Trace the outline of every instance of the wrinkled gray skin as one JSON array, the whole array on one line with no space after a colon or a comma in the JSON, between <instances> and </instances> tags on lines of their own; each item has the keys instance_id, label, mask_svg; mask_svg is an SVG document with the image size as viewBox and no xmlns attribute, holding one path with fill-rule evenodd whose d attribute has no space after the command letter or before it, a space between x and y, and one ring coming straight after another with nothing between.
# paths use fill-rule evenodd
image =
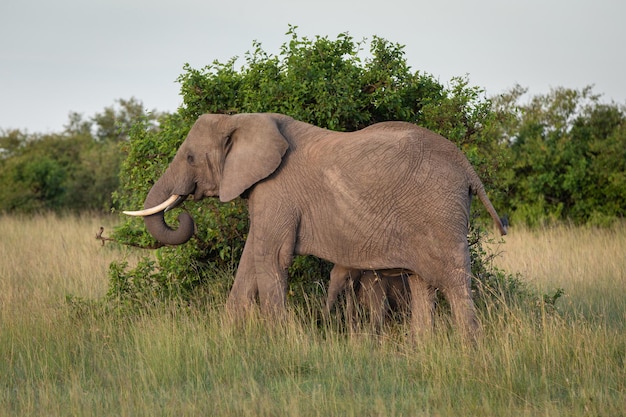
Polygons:
<instances>
[{"instance_id":1,"label":"wrinkled gray skin","mask_svg":"<svg viewBox=\"0 0 626 417\"><path fill-rule=\"evenodd\" d=\"M327 304L327 312L330 312L340 293L345 292L346 302L346 314L348 321L356 325L359 307L369 315L370 322L376 330L380 330L386 321L394 314L407 315L410 310L410 300L409 275L408 271L398 270L382 270L376 271L368 270L364 271L345 268L341 266L335 266L331 272Z\"/></svg>"},{"instance_id":2,"label":"wrinkled gray skin","mask_svg":"<svg viewBox=\"0 0 626 417\"><path fill-rule=\"evenodd\" d=\"M479 327L470 291L470 262L467 237L472 194L477 194L504 235L505 229L486 195L483 185L468 160L452 142L426 129L405 122L385 122L351 133L329 131L279 114L207 115L198 119L167 169L148 194L143 207L154 207L172 195L192 195L195 200L217 195L225 203L247 192L250 229L227 305L234 312L244 311L256 304L257 296L263 312L279 312L284 309L287 285L287 270L295 254L311 254L348 268L365 270L402 269L414 272L409 281L412 298L412 324L416 333L431 327L428 288L438 287L449 300L455 321L465 335L472 336ZM145 217L146 228L156 239L166 244L182 244L192 236L195 226L189 214L181 213L179 229L173 230L165 222L162 212Z\"/></svg>"}]
</instances>

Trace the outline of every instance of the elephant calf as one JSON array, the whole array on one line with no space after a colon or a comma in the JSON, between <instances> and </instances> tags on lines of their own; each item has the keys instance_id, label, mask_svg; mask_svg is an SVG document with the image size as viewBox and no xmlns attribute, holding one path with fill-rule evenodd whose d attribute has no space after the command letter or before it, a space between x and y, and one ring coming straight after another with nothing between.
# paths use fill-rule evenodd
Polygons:
<instances>
[{"instance_id":1,"label":"elephant calf","mask_svg":"<svg viewBox=\"0 0 626 417\"><path fill-rule=\"evenodd\" d=\"M392 314L397 313L405 315L410 311L410 301L409 276L408 272L403 270L358 270L345 268L341 266L335 266L331 272L331 276L327 301L327 309L329 313L336 301L339 294L345 291L346 295L348 320L353 321L357 315L357 307L361 307L368 315L375 328L380 330L386 320L390 318Z\"/></svg>"}]
</instances>

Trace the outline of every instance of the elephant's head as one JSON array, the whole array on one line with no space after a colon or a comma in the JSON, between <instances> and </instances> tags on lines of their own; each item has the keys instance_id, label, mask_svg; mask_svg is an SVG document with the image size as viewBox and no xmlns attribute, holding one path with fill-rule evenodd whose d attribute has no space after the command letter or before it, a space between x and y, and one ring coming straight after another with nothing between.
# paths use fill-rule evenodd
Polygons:
<instances>
[{"instance_id":1,"label":"elephant's head","mask_svg":"<svg viewBox=\"0 0 626 417\"><path fill-rule=\"evenodd\" d=\"M174 207L190 195L196 200L211 196L219 196L220 200L225 202L236 198L259 181L267 177L277 169L289 145L287 141L280 131L277 117L269 114L258 114L220 115L207 114L200 117L195 123L168 168L150 190L144 204L144 210L124 213L130 215L143 216L147 228L151 235L161 242L167 244L182 244L190 239L194 231L194 221L188 213L182 213L179 217L179 228L173 229L164 221L164 211Z\"/></svg>"}]
</instances>

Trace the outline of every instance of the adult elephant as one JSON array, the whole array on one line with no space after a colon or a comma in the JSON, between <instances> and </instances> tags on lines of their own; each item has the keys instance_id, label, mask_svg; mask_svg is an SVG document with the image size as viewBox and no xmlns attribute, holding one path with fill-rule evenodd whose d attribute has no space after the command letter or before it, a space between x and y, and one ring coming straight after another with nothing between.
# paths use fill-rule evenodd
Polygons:
<instances>
[{"instance_id":1,"label":"adult elephant","mask_svg":"<svg viewBox=\"0 0 626 417\"><path fill-rule=\"evenodd\" d=\"M478 325L470 290L470 260L467 237L472 194L477 194L503 235L506 231L485 192L483 185L468 160L452 142L428 130L406 122L383 122L352 133L333 132L278 114L247 114L227 115L207 114L199 117L168 167L149 192L142 211L125 213L143 216L148 231L164 244L183 244L194 232L193 219L186 213L179 215L179 228L173 229L164 222L163 210L173 207L189 195L198 200L208 196L218 196L223 203L242 195L248 198L250 229L227 305L232 310L244 309L254 304L257 296L264 312L284 309L287 286L287 271L294 254L310 254L353 269L403 269L411 271L412 323L415 330L423 329L428 321L427 301L421 298L432 287L439 288L448 299L456 322L465 334L474 334Z\"/></svg>"}]
</instances>

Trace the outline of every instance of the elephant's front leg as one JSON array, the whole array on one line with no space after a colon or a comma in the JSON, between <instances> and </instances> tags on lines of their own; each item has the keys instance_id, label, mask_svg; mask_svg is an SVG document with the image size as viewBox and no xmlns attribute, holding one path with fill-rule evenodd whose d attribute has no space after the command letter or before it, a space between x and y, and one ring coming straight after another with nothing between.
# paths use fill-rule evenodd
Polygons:
<instances>
[{"instance_id":1,"label":"elephant's front leg","mask_svg":"<svg viewBox=\"0 0 626 417\"><path fill-rule=\"evenodd\" d=\"M284 310L286 304L287 282L287 274L269 273L263 273L256 278L258 278L259 294L259 299L262 312L266 314L274 314L279 313Z\"/></svg>"},{"instance_id":2,"label":"elephant's front leg","mask_svg":"<svg viewBox=\"0 0 626 417\"><path fill-rule=\"evenodd\" d=\"M237 314L244 312L252 308L255 304L258 293L258 289L255 268L252 233L250 233L247 241L246 241L236 274L235 279L226 304L227 311Z\"/></svg>"},{"instance_id":3,"label":"elephant's front leg","mask_svg":"<svg viewBox=\"0 0 626 417\"><path fill-rule=\"evenodd\" d=\"M288 269L292 262L295 243L295 232L293 237L284 235L275 238L271 238L271 234L263 234L258 231L254 233L265 237L262 239L255 239L255 254L254 258L257 284L261 310L266 313L278 313L284 310L286 302L286 296L288 285Z\"/></svg>"}]
</instances>

